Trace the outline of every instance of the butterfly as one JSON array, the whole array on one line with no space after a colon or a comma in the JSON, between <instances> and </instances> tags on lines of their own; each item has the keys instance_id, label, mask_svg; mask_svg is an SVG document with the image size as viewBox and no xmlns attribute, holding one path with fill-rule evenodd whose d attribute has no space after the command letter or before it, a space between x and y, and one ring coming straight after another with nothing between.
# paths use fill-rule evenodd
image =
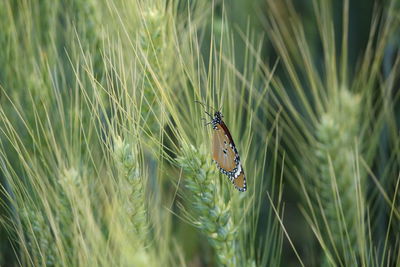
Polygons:
<instances>
[{"instance_id":1,"label":"butterfly","mask_svg":"<svg viewBox=\"0 0 400 267\"><path fill-rule=\"evenodd\" d=\"M212 147L212 154L213 159L221 173L227 175L230 180L234 185L236 189L242 192L247 191L246 179L239 155L229 130L223 120L222 121L223 116L221 112L216 111L213 116L206 111L205 111L207 115L211 117L212 120L205 125L211 124L213 128ZM203 104L197 101L196 102Z\"/></svg>"}]
</instances>

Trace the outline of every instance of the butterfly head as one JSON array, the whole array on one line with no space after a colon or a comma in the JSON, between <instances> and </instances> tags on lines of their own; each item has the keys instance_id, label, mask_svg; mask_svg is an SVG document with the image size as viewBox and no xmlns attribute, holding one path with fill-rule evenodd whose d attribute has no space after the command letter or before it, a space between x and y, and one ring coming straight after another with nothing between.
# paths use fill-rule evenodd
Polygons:
<instances>
[{"instance_id":1,"label":"butterfly head","mask_svg":"<svg viewBox=\"0 0 400 267\"><path fill-rule=\"evenodd\" d=\"M215 127L216 124L220 124L222 120L223 116L221 112L220 111L216 111L214 114L214 118L212 119L212 123Z\"/></svg>"},{"instance_id":2,"label":"butterfly head","mask_svg":"<svg viewBox=\"0 0 400 267\"><path fill-rule=\"evenodd\" d=\"M223 116L221 112L220 111L216 111L214 114L214 119L222 120Z\"/></svg>"}]
</instances>

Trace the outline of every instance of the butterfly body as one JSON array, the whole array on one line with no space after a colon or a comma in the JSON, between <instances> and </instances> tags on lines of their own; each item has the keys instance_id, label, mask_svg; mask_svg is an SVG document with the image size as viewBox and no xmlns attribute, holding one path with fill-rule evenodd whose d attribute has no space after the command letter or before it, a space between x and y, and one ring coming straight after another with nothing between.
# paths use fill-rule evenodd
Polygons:
<instances>
[{"instance_id":1,"label":"butterfly body","mask_svg":"<svg viewBox=\"0 0 400 267\"><path fill-rule=\"evenodd\" d=\"M247 187L243 168L241 164L239 155L229 130L223 120L221 112L217 111L215 113L211 123L213 127L213 143L212 147L213 155L213 159L219 169L221 173L227 175L231 182L234 184L235 188L242 192L246 191Z\"/></svg>"}]
</instances>

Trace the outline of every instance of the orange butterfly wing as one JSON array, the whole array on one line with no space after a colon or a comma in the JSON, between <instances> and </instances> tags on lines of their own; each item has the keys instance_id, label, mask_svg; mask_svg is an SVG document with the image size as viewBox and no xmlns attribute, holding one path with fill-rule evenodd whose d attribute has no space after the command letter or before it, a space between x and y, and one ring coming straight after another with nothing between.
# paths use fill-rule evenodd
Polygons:
<instances>
[{"instance_id":1,"label":"orange butterfly wing","mask_svg":"<svg viewBox=\"0 0 400 267\"><path fill-rule=\"evenodd\" d=\"M247 189L246 180L243 170L242 169L240 173L236 178L232 177L232 182L236 188L237 189L240 191L244 192Z\"/></svg>"},{"instance_id":2,"label":"orange butterfly wing","mask_svg":"<svg viewBox=\"0 0 400 267\"><path fill-rule=\"evenodd\" d=\"M213 145L212 149L213 153L213 160L217 163L218 167L224 171L229 172L233 172L237 166L236 159L236 153L231 145L231 141L221 124L217 124L214 129L213 136Z\"/></svg>"},{"instance_id":3,"label":"orange butterfly wing","mask_svg":"<svg viewBox=\"0 0 400 267\"><path fill-rule=\"evenodd\" d=\"M213 145L212 149L213 153L213 160L216 162L222 173L226 174L234 185L236 189L242 192L247 191L246 179L243 168L240 163L238 155L236 149L229 131L223 122L215 125L213 135Z\"/></svg>"}]
</instances>

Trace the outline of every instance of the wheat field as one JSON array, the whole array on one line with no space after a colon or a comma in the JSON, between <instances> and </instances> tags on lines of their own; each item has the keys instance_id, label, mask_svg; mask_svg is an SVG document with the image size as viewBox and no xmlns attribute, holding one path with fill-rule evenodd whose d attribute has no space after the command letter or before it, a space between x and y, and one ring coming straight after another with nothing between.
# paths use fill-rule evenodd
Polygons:
<instances>
[{"instance_id":1,"label":"wheat field","mask_svg":"<svg viewBox=\"0 0 400 267\"><path fill-rule=\"evenodd\" d=\"M400 5L398 1L282 1L270 0L232 1L170 0L74 0L66 1L4 0L0 5L0 266L349 266L400 266L400 100ZM217 168L212 159L212 129L205 111L211 113L220 110L234 140L247 178L247 192L239 192Z\"/></svg>"}]
</instances>

